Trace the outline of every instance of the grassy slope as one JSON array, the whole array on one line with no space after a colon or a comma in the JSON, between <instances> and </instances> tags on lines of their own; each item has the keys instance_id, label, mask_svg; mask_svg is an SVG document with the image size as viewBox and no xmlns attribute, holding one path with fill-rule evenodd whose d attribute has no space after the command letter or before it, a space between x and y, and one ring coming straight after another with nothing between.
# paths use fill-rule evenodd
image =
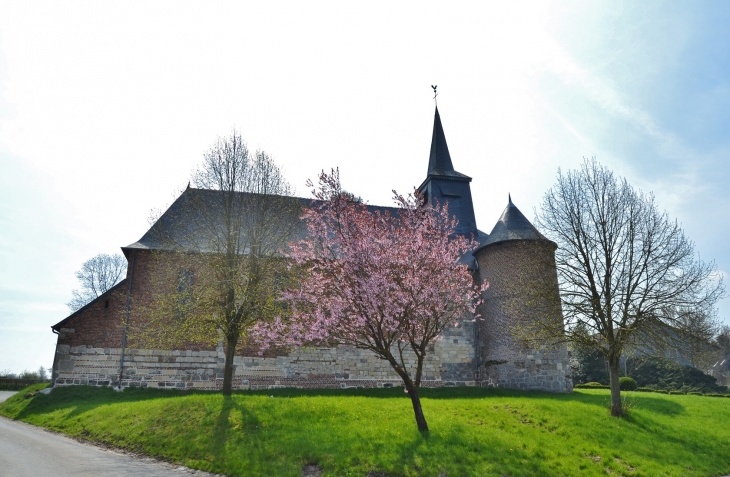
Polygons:
<instances>
[{"instance_id":1,"label":"grassy slope","mask_svg":"<svg viewBox=\"0 0 730 477\"><path fill-rule=\"evenodd\" d=\"M327 475L365 475L369 470L383 471L390 475L510 475L563 475L704 476L730 474L730 399L625 392L631 409L628 418L617 419L609 417L607 390L580 390L568 395L462 388L423 390L423 406L432 431L427 439L417 433L409 400L400 389L244 392L225 400L220 394L128 389L120 394L108 389L75 387L55 389L51 394L26 398L23 391L0 407L0 414L91 440L157 456L196 468L231 475L299 476L303 465L317 462Z\"/></svg>"}]
</instances>

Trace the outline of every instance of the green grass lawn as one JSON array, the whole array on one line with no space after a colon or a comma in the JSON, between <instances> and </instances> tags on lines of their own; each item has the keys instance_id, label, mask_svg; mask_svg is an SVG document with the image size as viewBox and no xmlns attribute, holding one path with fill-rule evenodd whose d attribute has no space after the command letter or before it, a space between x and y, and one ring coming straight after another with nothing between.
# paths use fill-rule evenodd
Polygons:
<instances>
[{"instance_id":1,"label":"green grass lawn","mask_svg":"<svg viewBox=\"0 0 730 477\"><path fill-rule=\"evenodd\" d=\"M431 431L426 438L417 432L410 401L401 389L304 391L291 389L238 393L227 399L216 393L128 389L121 394L107 388L76 387L55 389L50 395L28 396L25 390L0 406L0 414L85 439L159 457L191 467L228 475L301 476L304 464L318 464L326 475L372 475L523 476L544 475L711 476L730 474L730 398L623 392L630 410L627 417L618 419L608 416L609 393L605 390L578 390L568 395L473 388L423 389L422 403Z\"/></svg>"}]
</instances>

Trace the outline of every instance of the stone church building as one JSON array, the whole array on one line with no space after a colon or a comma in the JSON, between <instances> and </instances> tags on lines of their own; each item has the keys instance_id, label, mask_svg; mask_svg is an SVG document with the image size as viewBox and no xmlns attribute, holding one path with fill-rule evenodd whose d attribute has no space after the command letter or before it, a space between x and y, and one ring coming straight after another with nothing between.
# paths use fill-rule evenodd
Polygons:
<instances>
[{"instance_id":1,"label":"stone church building","mask_svg":"<svg viewBox=\"0 0 730 477\"><path fill-rule=\"evenodd\" d=\"M554 256L557 245L543 236L510 200L489 234L477 229L470 187L472 178L454 170L439 114L436 108L427 176L418 189L427 199L449 204L449 211L458 218L457 234L473 235L481 245L462 259L478 280L486 280L490 284L479 310L482 319L475 322L469 319L445 331L441 340L434 344L424 364L423 386L485 386L565 392L572 391L568 349L564 346L518 339L516 329L534 319L563 320L559 307L538 307L530 297L536 295L558 299L558 287ZM149 302L150 289L161 272L159 262L151 257L166 250L158 238L161 231L173 234L185 228L185 209L193 197L212 196L216 191L187 188L140 240L122 249L129 263L126 278L98 298L51 327L58 336L53 368L53 385L133 386L187 389L218 389L222 386L224 357L222 344L208 349L197 346L173 350L142 349L128 346L124 323L145 320L144 304ZM261 389L281 387L328 388L397 386L403 384L387 363L367 351L346 347L331 348L302 348L260 356L256 349L243 349L234 360L234 389ZM310 200L291 198L306 205Z\"/></svg>"}]
</instances>

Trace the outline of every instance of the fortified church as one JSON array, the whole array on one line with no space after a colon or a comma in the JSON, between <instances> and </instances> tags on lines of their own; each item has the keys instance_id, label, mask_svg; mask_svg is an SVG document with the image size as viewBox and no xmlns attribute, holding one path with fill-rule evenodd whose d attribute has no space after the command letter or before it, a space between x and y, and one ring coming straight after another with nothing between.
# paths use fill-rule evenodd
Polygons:
<instances>
[{"instance_id":1,"label":"fortified church","mask_svg":"<svg viewBox=\"0 0 730 477\"><path fill-rule=\"evenodd\" d=\"M469 318L444 332L443 337L433 345L424 364L423 386L486 386L566 392L572 391L568 349L564 345L537 344L516 339L515 329L531 320L563 320L559 307L540 308L528 297L537 295L559 300L554 254L557 246L541 234L510 200L489 234L477 229L470 186L471 177L456 171L449 152L439 113L436 108L427 176L418 189L427 199L449 204L449 211L458 218L457 234L474 235L481 245L463 258L476 279L490 284L478 311L483 319L474 322ZM152 256L154 252L164 253L164 248L155 237L162 228L185 228L178 219L192 196L216 192L188 188L139 241L122 248L129 264L126 278L107 292L51 328L58 336L53 368L53 385L132 386L189 389L218 389L222 386L224 357L222 344L210 349L197 347L175 350L139 349L128 345L123 323L145 320L144 307L159 266ZM234 359L234 389L262 389L279 387L328 388L397 386L403 384L386 361L378 359L368 351L345 347L331 348L306 348L260 356L256 350L243 350ZM305 204L311 201L293 198Z\"/></svg>"}]
</instances>

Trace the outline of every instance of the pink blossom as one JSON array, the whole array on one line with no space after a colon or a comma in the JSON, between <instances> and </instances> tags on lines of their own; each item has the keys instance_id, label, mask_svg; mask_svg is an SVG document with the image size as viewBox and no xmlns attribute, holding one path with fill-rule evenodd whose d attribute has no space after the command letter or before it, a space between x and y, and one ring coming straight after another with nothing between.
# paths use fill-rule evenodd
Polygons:
<instances>
[{"instance_id":1,"label":"pink blossom","mask_svg":"<svg viewBox=\"0 0 730 477\"><path fill-rule=\"evenodd\" d=\"M414 194L403 196L393 191L397 210L372 210L342 191L338 171L334 170L329 174L320 173L318 187L313 189L313 195L320 201L304 211L302 217L307 226L307 238L291 243L286 254L294 265L306 271L297 288L286 290L281 297L291 305L291 316L258 327L255 332L262 346L347 345L369 350L388 361L403 381L414 402L417 421L419 412L416 408L423 364L430 343L439 339L443 330L452 324L456 326L463 320L472 320L484 286L475 285L473 276L464 264L459 263L460 258L478 245L473 239L455 235L456 219L448 215L448 205L428 204ZM418 361L415 372L406 365L404 354L414 353Z\"/></svg>"}]
</instances>

